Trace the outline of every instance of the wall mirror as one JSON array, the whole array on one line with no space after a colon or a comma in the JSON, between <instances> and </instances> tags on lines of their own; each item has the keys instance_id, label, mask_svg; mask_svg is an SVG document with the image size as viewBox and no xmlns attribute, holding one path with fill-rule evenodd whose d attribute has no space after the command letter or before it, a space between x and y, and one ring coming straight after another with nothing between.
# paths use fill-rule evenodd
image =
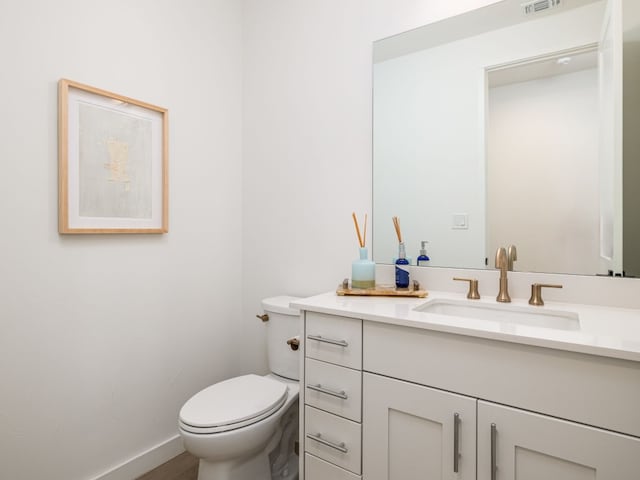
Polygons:
<instances>
[{"instance_id":1,"label":"wall mirror","mask_svg":"<svg viewBox=\"0 0 640 480\"><path fill-rule=\"evenodd\" d=\"M633 128L640 115L635 85L640 85L638 57L640 7L632 0L506 0L373 43L373 256L376 263L392 263L397 254L397 241L391 218L398 215L408 255L415 266L421 241L426 241L431 266L466 268L494 268L494 257L497 246L517 245L518 257L513 270L554 273L640 276L640 189L636 187L640 177Z\"/></svg>"}]
</instances>

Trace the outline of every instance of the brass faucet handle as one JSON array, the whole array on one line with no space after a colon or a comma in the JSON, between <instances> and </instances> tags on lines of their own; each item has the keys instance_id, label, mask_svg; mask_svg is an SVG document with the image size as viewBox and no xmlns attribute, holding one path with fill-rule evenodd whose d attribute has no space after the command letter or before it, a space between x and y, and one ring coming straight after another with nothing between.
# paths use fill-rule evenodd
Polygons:
<instances>
[{"instance_id":1,"label":"brass faucet handle","mask_svg":"<svg viewBox=\"0 0 640 480\"><path fill-rule=\"evenodd\" d=\"M500 247L496 249L495 262L495 268L506 271L508 266L508 261L507 252L504 247Z\"/></svg>"},{"instance_id":2,"label":"brass faucet handle","mask_svg":"<svg viewBox=\"0 0 640 480\"><path fill-rule=\"evenodd\" d=\"M535 283L531 285L531 296L528 303L532 305L539 306L545 305L542 296L542 288L563 288L563 285L549 284L543 284Z\"/></svg>"},{"instance_id":3,"label":"brass faucet handle","mask_svg":"<svg viewBox=\"0 0 640 480\"><path fill-rule=\"evenodd\" d=\"M507 252L507 270L509 271L513 271L513 266L514 262L518 259L516 246L512 244L508 247Z\"/></svg>"},{"instance_id":4,"label":"brass faucet handle","mask_svg":"<svg viewBox=\"0 0 640 480\"><path fill-rule=\"evenodd\" d=\"M507 303L512 302L508 292L508 262L507 251L504 247L500 247L496 250L495 263L495 268L500 269L499 286L499 292L496 298L496 301L502 303Z\"/></svg>"},{"instance_id":5,"label":"brass faucet handle","mask_svg":"<svg viewBox=\"0 0 640 480\"><path fill-rule=\"evenodd\" d=\"M456 281L464 281L469 282L469 289L467 295L467 299L481 299L478 290L478 280L476 279L462 278L458 277L454 277L453 280Z\"/></svg>"}]
</instances>

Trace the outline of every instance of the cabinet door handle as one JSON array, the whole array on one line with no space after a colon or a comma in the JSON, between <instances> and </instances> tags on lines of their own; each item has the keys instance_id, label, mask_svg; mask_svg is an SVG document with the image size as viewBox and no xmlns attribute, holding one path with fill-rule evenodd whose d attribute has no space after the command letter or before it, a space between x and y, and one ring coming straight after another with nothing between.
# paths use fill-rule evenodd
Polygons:
<instances>
[{"instance_id":1,"label":"cabinet door handle","mask_svg":"<svg viewBox=\"0 0 640 480\"><path fill-rule=\"evenodd\" d=\"M340 442L339 444L326 440L322 438L320 433L315 435L311 434L307 434L306 437L328 447L332 448L345 454L349 451L345 446L345 442Z\"/></svg>"},{"instance_id":2,"label":"cabinet door handle","mask_svg":"<svg viewBox=\"0 0 640 480\"><path fill-rule=\"evenodd\" d=\"M454 413L454 448L453 469L454 473L458 473L459 469L459 431L460 417L458 413Z\"/></svg>"},{"instance_id":3,"label":"cabinet door handle","mask_svg":"<svg viewBox=\"0 0 640 480\"><path fill-rule=\"evenodd\" d=\"M336 391L328 389L319 384L315 385L307 385L307 388L322 393L339 398L344 399L344 400L348 399L348 396L345 391Z\"/></svg>"},{"instance_id":4,"label":"cabinet door handle","mask_svg":"<svg viewBox=\"0 0 640 480\"><path fill-rule=\"evenodd\" d=\"M321 336L311 335L307 335L307 339L339 346L346 347L348 346L348 342L344 340L336 340L328 338L325 338Z\"/></svg>"},{"instance_id":5,"label":"cabinet door handle","mask_svg":"<svg viewBox=\"0 0 640 480\"><path fill-rule=\"evenodd\" d=\"M491 428L491 480L496 480L497 464L496 439L497 439L497 428L495 423L491 423Z\"/></svg>"}]
</instances>

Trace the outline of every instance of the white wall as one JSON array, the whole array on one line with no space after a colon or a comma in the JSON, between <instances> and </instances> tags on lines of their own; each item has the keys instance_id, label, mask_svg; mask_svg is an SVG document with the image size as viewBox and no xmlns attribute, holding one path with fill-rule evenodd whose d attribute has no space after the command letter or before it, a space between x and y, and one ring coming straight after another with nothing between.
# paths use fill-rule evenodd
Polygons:
<instances>
[{"instance_id":1,"label":"white wall","mask_svg":"<svg viewBox=\"0 0 640 480\"><path fill-rule=\"evenodd\" d=\"M223 0L114 0L110 2L29 0L6 2L0 20L0 56L3 62L1 111L3 183L0 193L0 216L4 226L0 242L0 478L15 480L71 480L91 478L176 435L176 413L186 398L209 383L245 371L266 369L262 324L253 317L265 296L284 293L304 295L330 290L349 273L358 248L349 214L371 208L371 41L489 3L485 0L348 0L303 1ZM170 108L170 233L164 236L62 237L57 234L56 81L63 76ZM136 476L121 470L108 480Z\"/></svg>"},{"instance_id":2,"label":"white wall","mask_svg":"<svg viewBox=\"0 0 640 480\"><path fill-rule=\"evenodd\" d=\"M0 21L0 56L2 63L0 113L2 180L0 199L0 380L0 478L9 480L71 480L92 478L176 436L178 409L192 393L212 382L239 372L237 344L241 292L241 34L241 5L235 0L134 1L28 0L2 2ZM108 236L60 236L57 232L57 81L61 76L169 108L170 131L170 232L166 235ZM141 473L133 468L108 477L126 479ZM165 454L179 448L179 442L171 442Z\"/></svg>"},{"instance_id":3,"label":"white wall","mask_svg":"<svg viewBox=\"0 0 640 480\"><path fill-rule=\"evenodd\" d=\"M518 245L518 260L514 268L521 271L566 272L588 275L606 272L600 272L599 197L593 193L598 192L599 182L598 141L598 69L591 69L493 88L489 91L487 146L487 212L487 255L491 260L489 266L493 268L493 259L489 255L501 246Z\"/></svg>"},{"instance_id":4,"label":"white wall","mask_svg":"<svg viewBox=\"0 0 640 480\"><path fill-rule=\"evenodd\" d=\"M282 293L309 295L333 289L350 274L351 261L358 256L356 235L350 215L353 210L361 217L367 210L371 221L371 121L372 41L493 2L484 0L447 1L399 0L333 0L315 1L281 0L277 2L245 0L244 156L243 251L244 264L245 332L259 332L262 327L249 317L259 309L259 300L266 296ZM252 349L256 363L266 355L258 337L251 335L248 339L256 342Z\"/></svg>"},{"instance_id":5,"label":"white wall","mask_svg":"<svg viewBox=\"0 0 640 480\"><path fill-rule=\"evenodd\" d=\"M409 256L415 264L421 240L429 240L428 251L432 266L463 266L474 268L484 268L485 207L484 202L484 151L481 137L484 102L484 70L481 65L486 53L482 45L474 55L467 55L470 46L478 43L475 37L395 58L374 65L375 90L374 99L374 154L375 158L374 199L374 219L376 226L374 241L376 262L389 263L397 254L397 239L392 230L391 216L399 216ZM453 229L453 214L467 214L469 221L469 229Z\"/></svg>"},{"instance_id":6,"label":"white wall","mask_svg":"<svg viewBox=\"0 0 640 480\"><path fill-rule=\"evenodd\" d=\"M0 190L0 217L5 225L0 240L0 399L0 478L66 480L100 477L111 480L133 478L152 462L159 462L176 448L176 413L186 398L207 384L245 371L266 369L262 324L253 318L262 297L282 293L308 294L328 289L346 274L357 251L349 213L370 208L370 41L489 2L465 0L453 6L444 1L304 2L289 0L277 2L218 0L88 2L79 0L30 0L4 3L0 23L0 52L3 64L1 109L3 186ZM57 124L56 83L62 76L169 108L170 118L170 233L163 236L60 236L57 232ZM134 457L168 441L169 448L127 464ZM242 54L242 8L246 9L244 58ZM243 133L247 161L243 173L241 162ZM242 113L249 116L241 132ZM243 70L245 99L242 109Z\"/></svg>"}]
</instances>

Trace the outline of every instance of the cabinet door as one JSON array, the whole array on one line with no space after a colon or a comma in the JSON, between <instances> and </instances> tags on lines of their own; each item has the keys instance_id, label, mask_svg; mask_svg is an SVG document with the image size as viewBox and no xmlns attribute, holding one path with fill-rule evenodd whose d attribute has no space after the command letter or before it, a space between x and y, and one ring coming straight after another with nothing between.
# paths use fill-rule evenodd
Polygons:
<instances>
[{"instance_id":1,"label":"cabinet door","mask_svg":"<svg viewBox=\"0 0 640 480\"><path fill-rule=\"evenodd\" d=\"M363 478L367 480L402 480L475 479L476 455L476 403L475 399L364 372L363 379Z\"/></svg>"},{"instance_id":2,"label":"cabinet door","mask_svg":"<svg viewBox=\"0 0 640 480\"><path fill-rule=\"evenodd\" d=\"M478 401L478 480L530 480L551 479L574 480L637 480L640 476L640 439L558 419L486 402Z\"/></svg>"}]
</instances>

